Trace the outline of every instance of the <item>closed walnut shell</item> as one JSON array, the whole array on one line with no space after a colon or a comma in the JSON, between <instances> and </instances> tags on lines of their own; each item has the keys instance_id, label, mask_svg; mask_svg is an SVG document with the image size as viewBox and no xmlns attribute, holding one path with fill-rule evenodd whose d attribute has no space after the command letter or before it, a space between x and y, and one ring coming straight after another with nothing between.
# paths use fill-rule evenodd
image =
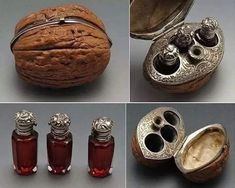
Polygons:
<instances>
[{"instance_id":1,"label":"closed walnut shell","mask_svg":"<svg viewBox=\"0 0 235 188\"><path fill-rule=\"evenodd\" d=\"M15 35L16 35L25 28L37 24L46 22L49 20L54 20L64 18L75 18L83 21L86 23L76 23L64 24L63 19L59 24L49 25L33 29L28 31L12 42L12 51L15 57L16 69L20 76L22 78L30 83L44 87L55 88L64 88L81 85L95 80L102 74L109 62L110 58L110 51L111 43L105 31L104 24L96 15L86 8L77 4L71 4L42 10L31 14L22 19L16 26Z\"/></svg>"}]
</instances>

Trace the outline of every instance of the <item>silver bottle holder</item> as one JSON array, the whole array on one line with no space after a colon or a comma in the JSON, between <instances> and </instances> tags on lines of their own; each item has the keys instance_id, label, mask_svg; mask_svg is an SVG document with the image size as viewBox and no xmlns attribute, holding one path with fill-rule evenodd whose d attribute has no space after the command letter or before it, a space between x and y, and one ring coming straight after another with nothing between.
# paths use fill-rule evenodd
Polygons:
<instances>
[{"instance_id":1,"label":"silver bottle holder","mask_svg":"<svg viewBox=\"0 0 235 188\"><path fill-rule=\"evenodd\" d=\"M198 89L208 81L210 77L222 60L224 52L224 42L223 33L217 22L214 18L206 18L200 23L184 23L184 20L193 4L193 0L154 0L132 0L130 8L130 30L131 37L138 39L153 40L153 42L146 57L144 64L144 74L147 80L155 87L164 89L169 92L176 93L190 92ZM172 55L172 51L168 49L172 49L176 52ZM169 65L169 59L170 58L171 62Z\"/></svg>"}]
</instances>

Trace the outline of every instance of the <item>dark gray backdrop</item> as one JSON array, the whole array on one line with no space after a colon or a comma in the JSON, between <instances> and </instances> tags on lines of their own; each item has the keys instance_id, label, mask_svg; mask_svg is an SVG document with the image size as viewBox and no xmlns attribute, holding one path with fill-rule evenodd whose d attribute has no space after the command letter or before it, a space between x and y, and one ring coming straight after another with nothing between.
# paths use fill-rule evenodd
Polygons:
<instances>
[{"instance_id":1,"label":"dark gray backdrop","mask_svg":"<svg viewBox=\"0 0 235 188\"><path fill-rule=\"evenodd\" d=\"M235 150L234 152L235 146L234 124L235 120L235 104L169 104L128 104L127 109L127 179L127 188L157 188L155 187L164 188L196 188L200 187L207 188L234 188L235 180ZM192 183L185 179L179 170L173 164L172 168L164 169L158 168L154 169L150 169L141 165L137 163L135 159L132 155L131 148L131 138L136 127L140 119L144 116L149 112L154 109L162 106L169 106L174 108L178 110L183 117L185 125L186 135L188 135L193 132L205 126L210 124L219 123L223 125L227 130L230 139L231 149L230 157L225 169L224 168L223 174L214 180L210 181L207 183L200 185Z\"/></svg>"},{"instance_id":2,"label":"dark gray backdrop","mask_svg":"<svg viewBox=\"0 0 235 188\"><path fill-rule=\"evenodd\" d=\"M0 0L0 84L1 86L0 101L9 102L25 102L37 102L41 101L43 102L62 101L75 102L73 101L90 102L112 102L116 101L118 102L129 101L129 25L128 13L129 11L129 4L128 0L48 0ZM89 8L104 21L108 33L113 42L111 60L103 75L96 81L90 84L75 88L63 90L51 90L35 87L27 84L18 78L14 65L14 57L10 50L10 42L13 36L15 24L23 17L34 11L51 6L61 5L67 3L79 3Z\"/></svg>"},{"instance_id":3,"label":"dark gray backdrop","mask_svg":"<svg viewBox=\"0 0 235 188\"><path fill-rule=\"evenodd\" d=\"M25 188L46 188L50 187L65 188L73 188L77 187L88 188L94 187L99 188L108 188L112 187L117 188L125 188L125 106L121 104L0 104L0 122L1 120L0 130L0 188L16 188L20 187ZM35 129L39 132L38 149L38 171L35 175L27 176L20 176L14 173L12 165L11 140L11 134L15 126L14 119L14 113L22 109L26 109L33 112L37 115L38 125ZM101 116L105 116L109 117L115 121L115 125L113 128L113 134L116 144L113 165L113 173L112 175L102 179L89 176L87 172L87 153L88 137L90 133L92 121ZM47 171L46 135L49 131L48 121L49 121L50 116L57 112L67 113L71 118L71 125L70 129L73 135L73 145L72 168L70 173L63 176L50 175Z\"/></svg>"},{"instance_id":4,"label":"dark gray backdrop","mask_svg":"<svg viewBox=\"0 0 235 188\"><path fill-rule=\"evenodd\" d=\"M200 90L196 92L188 94L180 94L176 95L168 94L159 90L155 89L144 79L142 71L143 62L152 42L148 41L131 39L130 45L131 53L131 101L144 102L156 101L163 102L178 102L182 101L193 102L235 102L235 86L234 82L235 78L234 69L232 68L234 63L235 30L234 18L235 6L235 0L227 0L223 1L219 0L195 0L192 8L186 18L186 22L199 22L206 17L210 16L215 17L218 21L224 32L225 40L225 52L224 57L216 72L211 79L207 85Z\"/></svg>"}]
</instances>

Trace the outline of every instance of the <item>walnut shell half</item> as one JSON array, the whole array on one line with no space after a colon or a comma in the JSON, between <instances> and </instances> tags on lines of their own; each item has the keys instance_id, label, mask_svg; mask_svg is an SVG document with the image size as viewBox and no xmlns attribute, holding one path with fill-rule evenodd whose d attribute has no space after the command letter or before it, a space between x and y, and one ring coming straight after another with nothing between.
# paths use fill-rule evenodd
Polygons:
<instances>
[{"instance_id":1,"label":"walnut shell half","mask_svg":"<svg viewBox=\"0 0 235 188\"><path fill-rule=\"evenodd\" d=\"M214 124L203 128L195 132L188 137L182 147L176 155L175 158L176 164L185 176L185 177L194 182L201 183L207 181L216 177L221 173L225 163L227 161L229 153L229 141L226 134L225 130L222 126L218 124Z\"/></svg>"},{"instance_id":2,"label":"walnut shell half","mask_svg":"<svg viewBox=\"0 0 235 188\"><path fill-rule=\"evenodd\" d=\"M102 22L97 16L88 9L78 4L71 4L67 5L49 8L31 14L22 19L16 26L15 32L16 36L18 32L27 27L34 24L46 22L47 20L58 19L68 17L78 18L85 21L87 24L80 23L60 24L51 25L33 29L25 33L16 40L12 49L15 59L16 69L20 76L22 78L30 83L44 87L55 88L64 88L81 85L95 80L102 74L109 62L110 58L110 42L105 30L104 24ZM89 22L92 25L98 27L90 27Z\"/></svg>"}]
</instances>

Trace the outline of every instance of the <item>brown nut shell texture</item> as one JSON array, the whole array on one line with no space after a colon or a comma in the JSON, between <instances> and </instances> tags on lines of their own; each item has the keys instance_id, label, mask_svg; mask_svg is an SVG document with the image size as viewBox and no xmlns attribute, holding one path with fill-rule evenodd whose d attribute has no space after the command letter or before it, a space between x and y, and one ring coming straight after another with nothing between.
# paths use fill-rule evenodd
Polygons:
<instances>
[{"instance_id":1,"label":"brown nut shell texture","mask_svg":"<svg viewBox=\"0 0 235 188\"><path fill-rule=\"evenodd\" d=\"M12 51L15 57L16 69L20 76L22 78L30 83L44 87L55 88L64 88L77 86L94 81L102 74L109 62L111 53L110 51L111 43L105 31L104 24L96 15L86 8L77 4L71 4L42 10L31 14L22 19L16 26L15 35L16 35L26 28L36 24L45 23L49 20L65 18L74 18L82 20L89 24L79 23L57 24L47 25L29 30L17 39L12 46Z\"/></svg>"}]
</instances>

